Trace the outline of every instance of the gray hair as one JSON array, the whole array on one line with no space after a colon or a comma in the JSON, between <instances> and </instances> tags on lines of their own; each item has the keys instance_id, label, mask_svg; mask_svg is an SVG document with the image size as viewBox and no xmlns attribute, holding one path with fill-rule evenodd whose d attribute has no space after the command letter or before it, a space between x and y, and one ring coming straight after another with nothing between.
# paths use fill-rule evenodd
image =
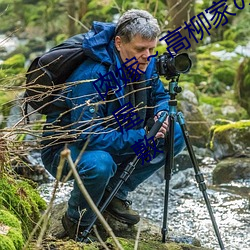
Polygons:
<instances>
[{"instance_id":1,"label":"gray hair","mask_svg":"<svg viewBox=\"0 0 250 250\"><path fill-rule=\"evenodd\" d=\"M131 9L133 10L129 10L122 15L119 19L116 28L116 36L120 36L123 40L126 43L130 42L135 35L140 35L143 39L152 40L156 38L160 33L160 29L157 20L148 12L143 10L139 10Z\"/></svg>"}]
</instances>

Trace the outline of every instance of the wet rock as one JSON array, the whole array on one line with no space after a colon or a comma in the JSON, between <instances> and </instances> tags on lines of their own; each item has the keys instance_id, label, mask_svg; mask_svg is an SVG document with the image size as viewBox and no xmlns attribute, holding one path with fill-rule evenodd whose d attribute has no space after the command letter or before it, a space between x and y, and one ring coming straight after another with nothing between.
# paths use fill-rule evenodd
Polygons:
<instances>
[{"instance_id":1,"label":"wet rock","mask_svg":"<svg viewBox=\"0 0 250 250\"><path fill-rule=\"evenodd\" d=\"M241 120L243 121L234 122L224 125L216 125L211 128L211 138L209 147L213 151L215 159L219 160L227 157L238 156L245 156L250 157L250 120Z\"/></svg>"},{"instance_id":2,"label":"wet rock","mask_svg":"<svg viewBox=\"0 0 250 250\"><path fill-rule=\"evenodd\" d=\"M12 165L14 171L18 174L26 178L34 181L40 183L45 183L51 180L51 176L44 167L41 161L40 155L40 151L33 151L28 155L24 155L20 156L20 160L12 160L11 166Z\"/></svg>"},{"instance_id":3,"label":"wet rock","mask_svg":"<svg viewBox=\"0 0 250 250\"><path fill-rule=\"evenodd\" d=\"M178 173L181 175L182 173L178 172L184 170L189 169L191 168L193 172L193 165L188 152L186 148L185 150L184 150L174 158L174 166L172 170L172 172L173 174ZM195 157L199 165L202 164L206 164L206 160L211 158L212 157L211 153L212 152L207 149L203 148L201 148L193 146L193 150L195 155ZM157 182L163 182L165 179L165 167L164 167L159 170L152 176L150 178ZM186 171L182 172L185 173L185 172Z\"/></svg>"},{"instance_id":4,"label":"wet rock","mask_svg":"<svg viewBox=\"0 0 250 250\"><path fill-rule=\"evenodd\" d=\"M235 107L233 106L224 106L226 107L222 107L221 110L222 114L225 116L232 114L238 113L237 112L237 111Z\"/></svg>"},{"instance_id":5,"label":"wet rock","mask_svg":"<svg viewBox=\"0 0 250 250\"><path fill-rule=\"evenodd\" d=\"M125 224L119 222L115 220L111 217L104 214L106 220L112 229L114 233L119 239L120 243L123 245L124 249L134 249L134 239L140 230L139 243L140 249L157 249L161 250L166 249L199 250L208 250L208 248L201 247L200 241L193 237L182 235L176 235L172 232L169 232L167 239L166 238L167 243L161 243L161 231L159 227L153 224L149 220L141 219L140 223L134 226L129 226ZM59 235L63 235L62 234L64 230L61 223L61 216L65 213L67 206L66 202L55 205L52 210L51 221L48 228L47 233L47 239L54 239L53 245L61 242L61 239L55 238ZM112 239L108 238L106 242L107 244L112 243ZM67 238L65 238L63 243L68 244ZM100 230L105 230L99 225L98 227L101 234ZM71 242L76 245L80 243L75 243ZM94 249L102 249L95 245L99 248ZM45 238L44 245L46 242Z\"/></svg>"},{"instance_id":6,"label":"wet rock","mask_svg":"<svg viewBox=\"0 0 250 250\"><path fill-rule=\"evenodd\" d=\"M199 107L204 116L206 117L213 114L214 110L213 106L209 104L204 103L199 106Z\"/></svg>"},{"instance_id":7,"label":"wet rock","mask_svg":"<svg viewBox=\"0 0 250 250\"><path fill-rule=\"evenodd\" d=\"M208 144L209 134L209 129L210 125L206 119L204 117L198 107L192 103L188 101L181 101L181 105L180 109L184 115L185 117L185 121L192 145L199 147L207 148L206 147L207 142Z\"/></svg>"},{"instance_id":8,"label":"wet rock","mask_svg":"<svg viewBox=\"0 0 250 250\"><path fill-rule=\"evenodd\" d=\"M216 184L227 183L233 180L243 179L249 179L250 177L250 158L243 157L241 158L228 158L223 160L219 162L213 172L213 183Z\"/></svg>"},{"instance_id":9,"label":"wet rock","mask_svg":"<svg viewBox=\"0 0 250 250\"><path fill-rule=\"evenodd\" d=\"M190 90L184 90L182 93L182 99L186 100L195 105L198 105L198 100L195 94Z\"/></svg>"},{"instance_id":10,"label":"wet rock","mask_svg":"<svg viewBox=\"0 0 250 250\"><path fill-rule=\"evenodd\" d=\"M173 175L171 179L170 186L172 189L176 189L185 187L190 185L190 177L193 176L193 169L190 168L183 171L181 171Z\"/></svg>"}]
</instances>

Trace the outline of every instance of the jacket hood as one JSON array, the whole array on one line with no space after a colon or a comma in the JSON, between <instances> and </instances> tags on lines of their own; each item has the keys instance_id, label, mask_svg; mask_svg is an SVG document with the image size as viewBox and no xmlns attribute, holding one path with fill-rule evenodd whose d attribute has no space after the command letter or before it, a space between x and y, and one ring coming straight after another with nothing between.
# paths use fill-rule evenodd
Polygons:
<instances>
[{"instance_id":1,"label":"jacket hood","mask_svg":"<svg viewBox=\"0 0 250 250\"><path fill-rule=\"evenodd\" d=\"M91 57L92 59L108 65L112 64L113 51L114 47L113 37L114 39L115 29L116 25L112 23L107 23L94 21L91 30L85 34L85 37L83 41L83 47L86 52L87 56Z\"/></svg>"}]
</instances>

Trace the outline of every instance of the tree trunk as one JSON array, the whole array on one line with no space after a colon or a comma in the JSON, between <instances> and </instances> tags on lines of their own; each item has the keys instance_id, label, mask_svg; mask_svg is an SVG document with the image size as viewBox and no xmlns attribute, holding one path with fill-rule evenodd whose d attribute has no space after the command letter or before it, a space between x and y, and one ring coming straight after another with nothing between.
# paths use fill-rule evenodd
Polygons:
<instances>
[{"instance_id":1,"label":"tree trunk","mask_svg":"<svg viewBox=\"0 0 250 250\"><path fill-rule=\"evenodd\" d=\"M87 12L87 0L80 0L79 3L79 7L78 16L79 20L81 20Z\"/></svg>"},{"instance_id":2,"label":"tree trunk","mask_svg":"<svg viewBox=\"0 0 250 250\"><path fill-rule=\"evenodd\" d=\"M76 1L74 0L69 0L67 5L68 5L67 7L68 11L68 15L70 16L68 20L69 20L68 23L68 32L69 36L72 36L76 34L76 21L74 19L78 18L76 16Z\"/></svg>"},{"instance_id":3,"label":"tree trunk","mask_svg":"<svg viewBox=\"0 0 250 250\"><path fill-rule=\"evenodd\" d=\"M193 37L189 38L188 30L184 30L185 24L184 25L185 20L188 24L190 22L189 21L195 14L194 8L195 0L166 0L167 6L168 6L170 22L169 21L168 30L172 31L181 26L182 26L182 28L180 32L182 36L187 38L190 43L191 47L187 50L184 49L180 52L192 52L193 55L195 52L197 43L196 42Z\"/></svg>"}]
</instances>

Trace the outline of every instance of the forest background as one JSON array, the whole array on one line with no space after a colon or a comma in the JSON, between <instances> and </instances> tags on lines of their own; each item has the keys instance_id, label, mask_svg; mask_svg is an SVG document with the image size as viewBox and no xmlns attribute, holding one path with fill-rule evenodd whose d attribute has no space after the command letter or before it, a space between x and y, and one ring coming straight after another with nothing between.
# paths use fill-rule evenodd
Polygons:
<instances>
[{"instance_id":1,"label":"forest background","mask_svg":"<svg viewBox=\"0 0 250 250\"><path fill-rule=\"evenodd\" d=\"M1 64L0 79L0 99L2 118L1 127L6 126L6 121L11 105L2 105L16 97L19 92L23 90L25 79L25 73L30 62L38 55L73 35L86 32L90 29L93 21L116 22L119 16L125 11L132 8L144 9L150 12L158 19L162 32L159 38L163 37L167 32L182 26L181 34L187 37L192 47L181 52L188 52L193 60L193 66L188 75L181 75L180 82L188 82L189 88L196 91L201 108L206 109L207 105L212 105L212 112L206 114L208 119L224 118L235 121L249 118L250 112L250 105L247 99L250 89L250 75L248 75L248 57L250 53L247 49L250 34L250 30L247 24L250 20L250 7L246 1L237 0L224 2L225 6L220 9L221 13L227 5L226 11L236 15L226 14L227 19L223 18L219 25L219 20L214 26L215 18L210 24L209 35L203 26L199 34L195 33L197 40L190 38L184 22L188 23L191 18L196 15L194 21L198 20L198 14L203 12L212 5L212 0L196 1L192 0L186 1L164 0L121 1L107 0L100 1L94 0L89 1L83 0L78 1L74 0L45 0L41 1L23 0L0 0L1 25L0 33L4 35L4 39L0 41L0 60ZM8 53L4 44L16 38L21 42L14 49ZM163 40L156 49L161 54L165 52L167 45ZM220 109L226 106L235 107L225 113ZM212 14L206 14L207 18L211 18ZM203 17L204 23L208 26Z\"/></svg>"}]
</instances>

